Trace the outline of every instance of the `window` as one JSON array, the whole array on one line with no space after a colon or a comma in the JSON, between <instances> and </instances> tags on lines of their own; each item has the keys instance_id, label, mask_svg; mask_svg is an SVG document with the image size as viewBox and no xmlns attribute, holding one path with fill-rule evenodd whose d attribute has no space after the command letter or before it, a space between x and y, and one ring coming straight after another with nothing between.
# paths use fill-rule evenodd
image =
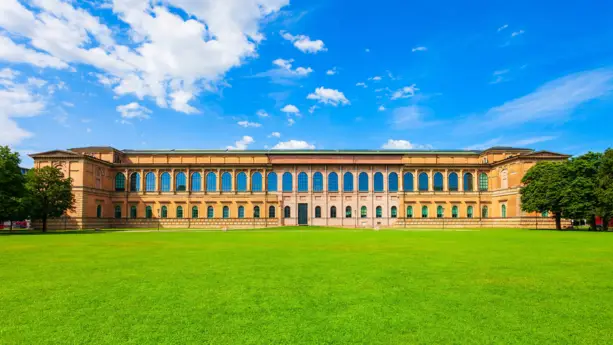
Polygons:
<instances>
[{"instance_id":1,"label":"window","mask_svg":"<svg viewBox=\"0 0 613 345\"><path fill-rule=\"evenodd\" d=\"M167 172L165 172L161 174L161 191L164 192L169 192L170 190L170 174Z\"/></svg>"},{"instance_id":2,"label":"window","mask_svg":"<svg viewBox=\"0 0 613 345\"><path fill-rule=\"evenodd\" d=\"M397 218L397 208L396 206L392 206L391 209L391 217L393 218Z\"/></svg>"},{"instance_id":3,"label":"window","mask_svg":"<svg viewBox=\"0 0 613 345\"><path fill-rule=\"evenodd\" d=\"M125 177L123 173L117 173L115 177L115 191L125 191Z\"/></svg>"},{"instance_id":4,"label":"window","mask_svg":"<svg viewBox=\"0 0 613 345\"><path fill-rule=\"evenodd\" d=\"M453 172L449 174L448 179L448 187L449 191L458 191L459 189L459 182L457 173Z\"/></svg>"},{"instance_id":5,"label":"window","mask_svg":"<svg viewBox=\"0 0 613 345\"><path fill-rule=\"evenodd\" d=\"M240 192L246 192L247 190L247 176L245 172L239 172L236 178L237 180L237 191Z\"/></svg>"},{"instance_id":6,"label":"window","mask_svg":"<svg viewBox=\"0 0 613 345\"><path fill-rule=\"evenodd\" d=\"M419 191L428 191L429 187L428 174L424 172L423 172L419 174L419 182L418 180L419 187Z\"/></svg>"},{"instance_id":7,"label":"window","mask_svg":"<svg viewBox=\"0 0 613 345\"><path fill-rule=\"evenodd\" d=\"M454 205L452 208L452 218L458 218L458 207Z\"/></svg>"},{"instance_id":8,"label":"window","mask_svg":"<svg viewBox=\"0 0 613 345\"><path fill-rule=\"evenodd\" d=\"M501 207L501 216L502 218L506 218L507 214L507 211L506 206L504 203Z\"/></svg>"},{"instance_id":9,"label":"window","mask_svg":"<svg viewBox=\"0 0 613 345\"><path fill-rule=\"evenodd\" d=\"M369 179L367 173L363 172L361 172L358 177L358 188L359 192L367 192L369 189Z\"/></svg>"},{"instance_id":10,"label":"window","mask_svg":"<svg viewBox=\"0 0 613 345\"><path fill-rule=\"evenodd\" d=\"M213 192L217 191L217 185L216 174L213 172L209 172L207 175L206 186L206 190L209 191Z\"/></svg>"},{"instance_id":11,"label":"window","mask_svg":"<svg viewBox=\"0 0 613 345\"><path fill-rule=\"evenodd\" d=\"M366 206L362 206L360 210L360 217L362 218L366 218L367 216L367 208Z\"/></svg>"},{"instance_id":12,"label":"window","mask_svg":"<svg viewBox=\"0 0 613 345\"><path fill-rule=\"evenodd\" d=\"M345 212L346 210L345 215L346 218L351 218L352 216L352 211L351 206L347 206Z\"/></svg>"},{"instance_id":13,"label":"window","mask_svg":"<svg viewBox=\"0 0 613 345\"><path fill-rule=\"evenodd\" d=\"M307 192L308 190L308 177L306 173L304 172L302 172L298 174L298 192Z\"/></svg>"},{"instance_id":14,"label":"window","mask_svg":"<svg viewBox=\"0 0 613 345\"><path fill-rule=\"evenodd\" d=\"M463 181L464 187L464 191L473 191L473 175L470 173L465 173L464 176Z\"/></svg>"},{"instance_id":15,"label":"window","mask_svg":"<svg viewBox=\"0 0 613 345\"><path fill-rule=\"evenodd\" d=\"M155 191L155 174L152 172L148 172L145 176L145 184L146 184L145 189L148 193L149 192Z\"/></svg>"},{"instance_id":16,"label":"window","mask_svg":"<svg viewBox=\"0 0 613 345\"><path fill-rule=\"evenodd\" d=\"M256 218L260 218L260 210L259 206L255 206L253 209L253 217Z\"/></svg>"},{"instance_id":17,"label":"window","mask_svg":"<svg viewBox=\"0 0 613 345\"><path fill-rule=\"evenodd\" d=\"M268 214L269 218L275 218L276 216L276 210L274 206L269 206L269 210Z\"/></svg>"},{"instance_id":18,"label":"window","mask_svg":"<svg viewBox=\"0 0 613 345\"><path fill-rule=\"evenodd\" d=\"M488 189L488 176L487 174L482 172L482 173L479 174L479 189L482 191L487 191Z\"/></svg>"},{"instance_id":19,"label":"window","mask_svg":"<svg viewBox=\"0 0 613 345\"><path fill-rule=\"evenodd\" d=\"M403 175L403 189L405 192L407 191L411 192L414 191L414 177L412 173L408 172Z\"/></svg>"},{"instance_id":20,"label":"window","mask_svg":"<svg viewBox=\"0 0 613 345\"><path fill-rule=\"evenodd\" d=\"M262 192L263 188L262 181L262 175L260 172L256 172L252 174L251 183L251 191L254 192Z\"/></svg>"},{"instance_id":21,"label":"window","mask_svg":"<svg viewBox=\"0 0 613 345\"><path fill-rule=\"evenodd\" d=\"M132 205L130 209L130 217L134 219L135 218L137 218L137 207L134 205Z\"/></svg>"},{"instance_id":22,"label":"window","mask_svg":"<svg viewBox=\"0 0 613 345\"><path fill-rule=\"evenodd\" d=\"M277 192L278 190L278 183L277 174L273 172L272 172L268 174L267 179L267 190L270 192Z\"/></svg>"},{"instance_id":23,"label":"window","mask_svg":"<svg viewBox=\"0 0 613 345\"><path fill-rule=\"evenodd\" d=\"M293 178L291 173L289 172L285 172L282 176L282 188L283 192L292 192L293 188Z\"/></svg>"},{"instance_id":24,"label":"window","mask_svg":"<svg viewBox=\"0 0 613 345\"><path fill-rule=\"evenodd\" d=\"M114 209L114 216L116 219L120 219L122 216L122 212L121 207L120 205L116 205Z\"/></svg>"},{"instance_id":25,"label":"window","mask_svg":"<svg viewBox=\"0 0 613 345\"><path fill-rule=\"evenodd\" d=\"M315 209L315 218L321 218L321 208L320 206L316 206Z\"/></svg>"},{"instance_id":26,"label":"window","mask_svg":"<svg viewBox=\"0 0 613 345\"><path fill-rule=\"evenodd\" d=\"M354 181L353 174L349 172L346 172L343 177L343 191L346 192L353 192L354 188Z\"/></svg>"},{"instance_id":27,"label":"window","mask_svg":"<svg viewBox=\"0 0 613 345\"><path fill-rule=\"evenodd\" d=\"M178 206L176 209L176 218L183 218L183 210L182 206Z\"/></svg>"},{"instance_id":28,"label":"window","mask_svg":"<svg viewBox=\"0 0 613 345\"><path fill-rule=\"evenodd\" d=\"M161 209L161 217L163 218L167 218L168 215L167 206L162 206Z\"/></svg>"},{"instance_id":29,"label":"window","mask_svg":"<svg viewBox=\"0 0 613 345\"><path fill-rule=\"evenodd\" d=\"M313 175L313 184L312 191L315 192L322 192L323 190L323 174L320 172L315 172Z\"/></svg>"},{"instance_id":30,"label":"window","mask_svg":"<svg viewBox=\"0 0 613 345\"><path fill-rule=\"evenodd\" d=\"M140 190L140 175L137 171L130 176L130 191L133 192L139 192Z\"/></svg>"},{"instance_id":31,"label":"window","mask_svg":"<svg viewBox=\"0 0 613 345\"><path fill-rule=\"evenodd\" d=\"M175 190L178 191L186 191L186 177L185 173L181 172L179 172L176 176L176 181Z\"/></svg>"},{"instance_id":32,"label":"window","mask_svg":"<svg viewBox=\"0 0 613 345\"><path fill-rule=\"evenodd\" d=\"M337 211L336 206L332 206L330 210L330 218L336 218L337 216Z\"/></svg>"},{"instance_id":33,"label":"window","mask_svg":"<svg viewBox=\"0 0 613 345\"><path fill-rule=\"evenodd\" d=\"M191 179L191 191L196 192L200 192L202 189L201 181L202 182L201 174L197 172L196 172L192 174Z\"/></svg>"},{"instance_id":34,"label":"window","mask_svg":"<svg viewBox=\"0 0 613 345\"><path fill-rule=\"evenodd\" d=\"M398 174L394 172L393 172L389 174L388 179L388 191L391 192L397 192L398 190Z\"/></svg>"},{"instance_id":35,"label":"window","mask_svg":"<svg viewBox=\"0 0 613 345\"><path fill-rule=\"evenodd\" d=\"M197 206L193 206L192 209L192 218L198 218L199 216L199 211Z\"/></svg>"},{"instance_id":36,"label":"window","mask_svg":"<svg viewBox=\"0 0 613 345\"><path fill-rule=\"evenodd\" d=\"M383 174L379 172L378 172L374 174L373 181L374 185L373 188L375 192L382 192L384 189L384 181Z\"/></svg>"},{"instance_id":37,"label":"window","mask_svg":"<svg viewBox=\"0 0 613 345\"><path fill-rule=\"evenodd\" d=\"M488 207L483 205L481 214L482 218L488 218Z\"/></svg>"},{"instance_id":38,"label":"window","mask_svg":"<svg viewBox=\"0 0 613 345\"><path fill-rule=\"evenodd\" d=\"M443 208L442 206L438 206L437 209L437 218L443 218Z\"/></svg>"},{"instance_id":39,"label":"window","mask_svg":"<svg viewBox=\"0 0 613 345\"><path fill-rule=\"evenodd\" d=\"M284 218L290 218L291 214L291 210L289 206L285 206L284 209Z\"/></svg>"},{"instance_id":40,"label":"window","mask_svg":"<svg viewBox=\"0 0 613 345\"><path fill-rule=\"evenodd\" d=\"M467 217L469 218L473 218L473 206L468 206L467 211Z\"/></svg>"},{"instance_id":41,"label":"window","mask_svg":"<svg viewBox=\"0 0 613 345\"><path fill-rule=\"evenodd\" d=\"M334 172L333 172L328 175L328 191L331 192L338 192L338 174Z\"/></svg>"},{"instance_id":42,"label":"window","mask_svg":"<svg viewBox=\"0 0 613 345\"><path fill-rule=\"evenodd\" d=\"M376 209L376 218L382 218L382 208L381 206L377 206Z\"/></svg>"},{"instance_id":43,"label":"window","mask_svg":"<svg viewBox=\"0 0 613 345\"><path fill-rule=\"evenodd\" d=\"M229 218L230 216L230 211L228 206L223 206L222 213L223 218Z\"/></svg>"},{"instance_id":44,"label":"window","mask_svg":"<svg viewBox=\"0 0 613 345\"><path fill-rule=\"evenodd\" d=\"M434 175L433 187L434 191L443 191L443 177L442 173L438 172L437 171Z\"/></svg>"},{"instance_id":45,"label":"window","mask_svg":"<svg viewBox=\"0 0 613 345\"><path fill-rule=\"evenodd\" d=\"M228 172L224 172L221 176L221 184L222 182L221 191L224 192L228 192L232 191L232 177L230 173Z\"/></svg>"},{"instance_id":46,"label":"window","mask_svg":"<svg viewBox=\"0 0 613 345\"><path fill-rule=\"evenodd\" d=\"M207 209L207 218L214 218L214 207L212 206L208 206Z\"/></svg>"},{"instance_id":47,"label":"window","mask_svg":"<svg viewBox=\"0 0 613 345\"><path fill-rule=\"evenodd\" d=\"M500 177L501 175L501 188L503 189L507 189L508 187L508 172L506 169L502 171Z\"/></svg>"},{"instance_id":48,"label":"window","mask_svg":"<svg viewBox=\"0 0 613 345\"><path fill-rule=\"evenodd\" d=\"M406 215L407 218L412 218L413 216L413 207L411 206L407 206L407 210Z\"/></svg>"},{"instance_id":49,"label":"window","mask_svg":"<svg viewBox=\"0 0 613 345\"><path fill-rule=\"evenodd\" d=\"M423 206L422 209L422 218L427 218L428 216L428 208L427 206Z\"/></svg>"},{"instance_id":50,"label":"window","mask_svg":"<svg viewBox=\"0 0 613 345\"><path fill-rule=\"evenodd\" d=\"M545 211L541 213L541 216L544 218L549 217L548 211Z\"/></svg>"},{"instance_id":51,"label":"window","mask_svg":"<svg viewBox=\"0 0 613 345\"><path fill-rule=\"evenodd\" d=\"M96 217L98 218L102 218L102 207L101 205L97 205L96 212Z\"/></svg>"},{"instance_id":52,"label":"window","mask_svg":"<svg viewBox=\"0 0 613 345\"><path fill-rule=\"evenodd\" d=\"M102 171L99 167L96 171L96 177L95 184L96 188L102 188L102 180L101 182Z\"/></svg>"},{"instance_id":53,"label":"window","mask_svg":"<svg viewBox=\"0 0 613 345\"><path fill-rule=\"evenodd\" d=\"M244 208L243 206L239 206L238 209L238 218L243 218L245 217L244 212ZM224 216L224 218L228 218L226 217Z\"/></svg>"}]
</instances>

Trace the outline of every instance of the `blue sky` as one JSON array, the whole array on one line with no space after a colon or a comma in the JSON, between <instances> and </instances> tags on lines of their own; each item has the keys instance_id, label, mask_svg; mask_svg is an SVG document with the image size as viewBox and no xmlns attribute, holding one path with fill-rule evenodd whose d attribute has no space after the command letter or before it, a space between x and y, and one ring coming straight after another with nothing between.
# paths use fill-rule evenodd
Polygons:
<instances>
[{"instance_id":1,"label":"blue sky","mask_svg":"<svg viewBox=\"0 0 613 345\"><path fill-rule=\"evenodd\" d=\"M218 0L115 1L3 0L0 6L0 69L0 142L24 153L93 145L109 145L118 148L219 148L226 149L305 148L330 149L481 149L502 144L578 154L591 150L603 150L613 143L608 128L613 118L613 5L605 2L503 1L476 1L469 4L455 1L354 1Z\"/></svg>"}]
</instances>

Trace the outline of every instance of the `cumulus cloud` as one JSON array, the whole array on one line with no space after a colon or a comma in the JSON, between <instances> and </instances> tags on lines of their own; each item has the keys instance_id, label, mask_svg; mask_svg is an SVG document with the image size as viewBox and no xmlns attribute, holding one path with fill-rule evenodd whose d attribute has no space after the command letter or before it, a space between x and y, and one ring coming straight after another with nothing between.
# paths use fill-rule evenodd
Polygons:
<instances>
[{"instance_id":1,"label":"cumulus cloud","mask_svg":"<svg viewBox=\"0 0 613 345\"><path fill-rule=\"evenodd\" d=\"M334 75L338 73L337 69L338 68L334 67L331 69L326 71L326 75Z\"/></svg>"},{"instance_id":2,"label":"cumulus cloud","mask_svg":"<svg viewBox=\"0 0 613 345\"><path fill-rule=\"evenodd\" d=\"M255 140L250 136L243 136L241 139L235 142L234 146L227 146L228 151L229 150L246 150L248 146L249 145L255 142Z\"/></svg>"},{"instance_id":3,"label":"cumulus cloud","mask_svg":"<svg viewBox=\"0 0 613 345\"><path fill-rule=\"evenodd\" d=\"M280 84L292 84L292 79L296 79L305 77L314 71L309 67L298 67L292 70L292 64L294 60L292 59L287 60L279 58L273 61L274 68L270 70L256 74L254 77L270 77L272 82Z\"/></svg>"},{"instance_id":4,"label":"cumulus cloud","mask_svg":"<svg viewBox=\"0 0 613 345\"><path fill-rule=\"evenodd\" d=\"M315 149L315 145L309 143L305 141L292 139L292 140L287 141L283 142L280 142L271 149L286 150L307 149Z\"/></svg>"},{"instance_id":5,"label":"cumulus cloud","mask_svg":"<svg viewBox=\"0 0 613 345\"><path fill-rule=\"evenodd\" d=\"M320 51L326 51L327 49L324 44L323 40L311 40L308 36L304 35L297 35L295 36L285 31L281 31L281 36L285 39L293 43L293 45L301 51L305 53L316 53Z\"/></svg>"},{"instance_id":6,"label":"cumulus cloud","mask_svg":"<svg viewBox=\"0 0 613 345\"><path fill-rule=\"evenodd\" d=\"M389 139L387 142L382 145L383 150L384 149L396 149L400 150L401 149L405 150L418 149L430 149L433 147L430 145L418 145L414 144L409 141L405 140L399 140Z\"/></svg>"},{"instance_id":7,"label":"cumulus cloud","mask_svg":"<svg viewBox=\"0 0 613 345\"><path fill-rule=\"evenodd\" d=\"M241 121L237 122L238 125L245 128L252 127L256 128L261 127L261 124L259 123L247 121Z\"/></svg>"},{"instance_id":8,"label":"cumulus cloud","mask_svg":"<svg viewBox=\"0 0 613 345\"><path fill-rule=\"evenodd\" d=\"M382 105L381 105L378 107L378 111L384 111L387 109Z\"/></svg>"},{"instance_id":9,"label":"cumulus cloud","mask_svg":"<svg viewBox=\"0 0 613 345\"><path fill-rule=\"evenodd\" d=\"M288 126L293 126L291 125L295 124L295 120L291 118L289 118L287 119L288 123Z\"/></svg>"},{"instance_id":10,"label":"cumulus cloud","mask_svg":"<svg viewBox=\"0 0 613 345\"><path fill-rule=\"evenodd\" d=\"M272 132L269 137L281 138L279 137L281 136L280 132Z\"/></svg>"},{"instance_id":11,"label":"cumulus cloud","mask_svg":"<svg viewBox=\"0 0 613 345\"><path fill-rule=\"evenodd\" d=\"M412 52L427 51L427 48L423 46L419 46L414 48L413 47Z\"/></svg>"},{"instance_id":12,"label":"cumulus cloud","mask_svg":"<svg viewBox=\"0 0 613 345\"><path fill-rule=\"evenodd\" d=\"M261 109L256 112L257 117L258 116L264 118L269 116L269 115L265 110Z\"/></svg>"},{"instance_id":13,"label":"cumulus cloud","mask_svg":"<svg viewBox=\"0 0 613 345\"><path fill-rule=\"evenodd\" d=\"M414 84L410 86L406 86L396 91L392 94L391 99L393 100L412 97L414 96L415 92L419 90L419 89L415 87L417 86Z\"/></svg>"},{"instance_id":14,"label":"cumulus cloud","mask_svg":"<svg viewBox=\"0 0 613 345\"><path fill-rule=\"evenodd\" d=\"M149 119L150 117L151 110L143 106L136 102L132 102L124 105L117 106L116 109L121 115L122 119Z\"/></svg>"},{"instance_id":15,"label":"cumulus cloud","mask_svg":"<svg viewBox=\"0 0 613 345\"><path fill-rule=\"evenodd\" d=\"M381 81L382 79L382 77L380 76L376 76L368 78L368 80L375 81Z\"/></svg>"},{"instance_id":16,"label":"cumulus cloud","mask_svg":"<svg viewBox=\"0 0 613 345\"><path fill-rule=\"evenodd\" d=\"M359 87L367 88L367 84L363 82L360 82L356 83L356 86L361 86Z\"/></svg>"},{"instance_id":17,"label":"cumulus cloud","mask_svg":"<svg viewBox=\"0 0 613 345\"><path fill-rule=\"evenodd\" d=\"M318 87L320 88L316 88L315 92L308 95L307 99L317 100L320 103L327 104L335 106L342 105L346 105L350 104L350 103L343 93L337 90L333 89L329 89L322 87Z\"/></svg>"},{"instance_id":18,"label":"cumulus cloud","mask_svg":"<svg viewBox=\"0 0 613 345\"><path fill-rule=\"evenodd\" d=\"M286 105L280 110L283 112L289 114L299 114L300 112L298 108L294 105L290 104Z\"/></svg>"}]
</instances>

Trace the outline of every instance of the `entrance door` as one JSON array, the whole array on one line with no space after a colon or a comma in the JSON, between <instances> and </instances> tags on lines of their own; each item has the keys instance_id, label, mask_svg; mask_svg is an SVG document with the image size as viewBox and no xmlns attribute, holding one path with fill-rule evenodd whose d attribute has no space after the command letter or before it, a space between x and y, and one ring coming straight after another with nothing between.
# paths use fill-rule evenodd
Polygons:
<instances>
[{"instance_id":1,"label":"entrance door","mask_svg":"<svg viewBox=\"0 0 613 345\"><path fill-rule=\"evenodd\" d=\"M304 203L300 203L299 205L298 203L298 225L308 225L308 204Z\"/></svg>"}]
</instances>

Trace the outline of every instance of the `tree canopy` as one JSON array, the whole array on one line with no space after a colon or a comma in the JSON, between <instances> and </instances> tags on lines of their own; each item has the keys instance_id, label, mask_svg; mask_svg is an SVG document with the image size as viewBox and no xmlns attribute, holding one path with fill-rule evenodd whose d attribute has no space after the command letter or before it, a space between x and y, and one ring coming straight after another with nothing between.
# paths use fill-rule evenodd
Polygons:
<instances>
[{"instance_id":1,"label":"tree canopy","mask_svg":"<svg viewBox=\"0 0 613 345\"><path fill-rule=\"evenodd\" d=\"M6 146L0 146L0 221L7 220L20 220L25 219L23 212L22 201L24 194L24 177L21 172L19 165L21 161L17 152L13 152Z\"/></svg>"},{"instance_id":2,"label":"tree canopy","mask_svg":"<svg viewBox=\"0 0 613 345\"><path fill-rule=\"evenodd\" d=\"M43 231L47 230L47 219L53 217L58 217L63 215L65 211L74 209L74 198L71 188L71 178L64 178L63 174L57 168L47 166L40 169L33 169L28 172L26 185L26 202L30 216L34 219L41 219L43 223Z\"/></svg>"}]
</instances>

